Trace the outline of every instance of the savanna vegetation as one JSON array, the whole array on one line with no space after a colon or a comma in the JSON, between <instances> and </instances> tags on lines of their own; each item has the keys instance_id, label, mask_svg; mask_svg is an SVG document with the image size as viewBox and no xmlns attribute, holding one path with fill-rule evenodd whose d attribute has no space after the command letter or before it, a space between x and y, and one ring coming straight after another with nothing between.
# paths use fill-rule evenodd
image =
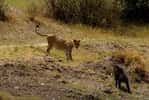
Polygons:
<instances>
[{"instance_id":1,"label":"savanna vegetation","mask_svg":"<svg viewBox=\"0 0 149 100\"><path fill-rule=\"evenodd\" d=\"M148 42L149 34L149 28L148 24L149 20L149 0L0 0L0 100L74 100L122 100L120 99L129 100L149 100L149 55L149 40ZM74 48L72 53L73 61L67 61L63 51L55 49L52 49L48 56L46 51L47 45L46 37L40 37L35 32L35 27L37 23L40 24L39 30L41 34L53 34L60 37L65 40L70 40L77 39L81 40L79 49ZM113 64L117 63L123 66L130 83L131 95L125 89L125 85L122 84L122 89L116 88L114 80Z\"/></svg>"},{"instance_id":2,"label":"savanna vegetation","mask_svg":"<svg viewBox=\"0 0 149 100\"><path fill-rule=\"evenodd\" d=\"M149 7L148 4L148 0L112 0L114 1L106 0L46 0L47 2L48 7L50 14L52 10L52 13L53 17L57 19L61 20L65 22L76 23L81 23L93 26L114 26L116 23L117 22L130 23L148 23L148 11Z\"/></svg>"},{"instance_id":3,"label":"savanna vegetation","mask_svg":"<svg viewBox=\"0 0 149 100\"><path fill-rule=\"evenodd\" d=\"M7 18L5 11L6 7L5 9L5 1L4 0L0 0L0 20L4 21L8 19Z\"/></svg>"}]
</instances>

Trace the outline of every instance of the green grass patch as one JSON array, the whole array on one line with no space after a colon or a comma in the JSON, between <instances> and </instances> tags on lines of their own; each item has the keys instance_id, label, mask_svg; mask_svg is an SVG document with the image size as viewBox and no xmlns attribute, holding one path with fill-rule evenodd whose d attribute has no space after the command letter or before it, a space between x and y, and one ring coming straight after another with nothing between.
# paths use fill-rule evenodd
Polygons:
<instances>
[{"instance_id":1,"label":"green grass patch","mask_svg":"<svg viewBox=\"0 0 149 100\"><path fill-rule=\"evenodd\" d=\"M6 0L6 3L11 6L14 6L20 9L21 8L22 9L26 9L27 6L29 6L30 1L26 0Z\"/></svg>"},{"instance_id":2,"label":"green grass patch","mask_svg":"<svg viewBox=\"0 0 149 100\"><path fill-rule=\"evenodd\" d=\"M88 82L88 84L86 84L86 81L82 81L84 80L80 81L76 81L73 83L68 84L68 87L77 91L86 92L86 93L90 93L94 91L95 91L96 87L97 88L92 82Z\"/></svg>"},{"instance_id":3,"label":"green grass patch","mask_svg":"<svg viewBox=\"0 0 149 100\"><path fill-rule=\"evenodd\" d=\"M1 50L0 54L0 58L9 58L13 59L14 57L14 59L19 58L23 58L28 59L35 55L42 55L44 51L43 50L42 48L36 47L31 46L31 47L18 46L16 47L12 47L4 48L0 48L0 52Z\"/></svg>"},{"instance_id":4,"label":"green grass patch","mask_svg":"<svg viewBox=\"0 0 149 100\"><path fill-rule=\"evenodd\" d=\"M89 51L82 48L76 49L74 48L72 53L73 61L69 61L69 63L66 59L65 52L60 50L54 49L52 49L50 55L56 58L56 59L60 59L63 60L63 64L70 65L75 65L80 63L83 62L93 61L99 59L100 57L99 58L100 54L99 56L98 53L93 52L89 52Z\"/></svg>"},{"instance_id":5,"label":"green grass patch","mask_svg":"<svg viewBox=\"0 0 149 100\"><path fill-rule=\"evenodd\" d=\"M0 100L43 100L41 98L34 96L13 96L9 93L8 92L0 91Z\"/></svg>"},{"instance_id":6,"label":"green grass patch","mask_svg":"<svg viewBox=\"0 0 149 100\"><path fill-rule=\"evenodd\" d=\"M44 3L44 1L42 0L6 0L6 4L10 5L8 6L13 6L19 9L23 10L27 10L29 6L30 8L32 3L33 4L34 4L40 7L43 7L41 5L45 4Z\"/></svg>"}]
</instances>

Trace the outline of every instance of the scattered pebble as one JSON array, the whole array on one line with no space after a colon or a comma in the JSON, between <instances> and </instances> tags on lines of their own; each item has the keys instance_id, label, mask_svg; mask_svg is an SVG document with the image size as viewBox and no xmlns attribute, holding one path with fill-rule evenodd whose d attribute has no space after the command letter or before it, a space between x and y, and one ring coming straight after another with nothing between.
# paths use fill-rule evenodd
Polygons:
<instances>
[{"instance_id":1,"label":"scattered pebble","mask_svg":"<svg viewBox=\"0 0 149 100\"><path fill-rule=\"evenodd\" d=\"M16 86L13 88L18 90L19 88L20 87Z\"/></svg>"},{"instance_id":2,"label":"scattered pebble","mask_svg":"<svg viewBox=\"0 0 149 100\"><path fill-rule=\"evenodd\" d=\"M112 94L113 92L111 87L108 87L104 89L103 92L108 94Z\"/></svg>"},{"instance_id":3,"label":"scattered pebble","mask_svg":"<svg viewBox=\"0 0 149 100\"><path fill-rule=\"evenodd\" d=\"M46 84L44 83L40 83L41 86L44 86Z\"/></svg>"}]
</instances>

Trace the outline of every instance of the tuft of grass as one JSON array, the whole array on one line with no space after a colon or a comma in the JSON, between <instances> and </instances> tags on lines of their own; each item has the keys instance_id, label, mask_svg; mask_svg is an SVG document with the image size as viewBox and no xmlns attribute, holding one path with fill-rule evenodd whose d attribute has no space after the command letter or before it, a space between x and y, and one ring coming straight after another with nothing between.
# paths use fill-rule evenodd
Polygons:
<instances>
[{"instance_id":1,"label":"tuft of grass","mask_svg":"<svg viewBox=\"0 0 149 100\"><path fill-rule=\"evenodd\" d=\"M28 4L30 3L26 0L20 0L22 1L18 0L6 0L6 3L11 6L14 6L20 9L26 9L26 6L30 5Z\"/></svg>"},{"instance_id":2,"label":"tuft of grass","mask_svg":"<svg viewBox=\"0 0 149 100\"><path fill-rule=\"evenodd\" d=\"M28 9L30 9L31 7L31 9L35 7L36 6L37 6L36 10L39 9L37 10L42 9L43 11L43 6L44 8L45 4L44 0L28 0L30 1L26 0L20 0L22 1L18 0L5 0L6 4L11 7L12 6L17 8L18 9L22 10L23 11L27 11L25 13L29 12L28 11ZM33 13L35 13L34 11ZM36 11L36 13L37 13L37 12Z\"/></svg>"},{"instance_id":3,"label":"tuft of grass","mask_svg":"<svg viewBox=\"0 0 149 100\"><path fill-rule=\"evenodd\" d=\"M33 56L36 55L40 55L44 54L44 49L43 51L44 47L43 49L38 47L32 47L20 46L16 46L18 47L14 47L0 48L1 53L0 51L0 58L4 59L2 58L8 58L15 59L20 58L20 57L25 59L29 59Z\"/></svg>"},{"instance_id":4,"label":"tuft of grass","mask_svg":"<svg viewBox=\"0 0 149 100\"><path fill-rule=\"evenodd\" d=\"M26 96L22 97L16 97L15 100L43 100L41 98L32 96Z\"/></svg>"},{"instance_id":5,"label":"tuft of grass","mask_svg":"<svg viewBox=\"0 0 149 100\"><path fill-rule=\"evenodd\" d=\"M135 50L131 49L122 49L124 50L119 50L113 53L114 58L115 58L122 61L126 66L127 69L132 78L132 80L139 82L144 81L148 81L148 79L149 77L148 77L146 68L148 64L147 62L148 62L143 55L144 54L142 54L139 52Z\"/></svg>"},{"instance_id":6,"label":"tuft of grass","mask_svg":"<svg viewBox=\"0 0 149 100\"><path fill-rule=\"evenodd\" d=\"M15 98L10 94L6 92L0 92L0 100L15 100Z\"/></svg>"},{"instance_id":7,"label":"tuft of grass","mask_svg":"<svg viewBox=\"0 0 149 100\"><path fill-rule=\"evenodd\" d=\"M87 85L85 80L84 82L83 80L81 81L76 80L75 82L71 83L68 84L68 87L77 91L89 93L94 92L96 89L97 88L94 83L90 82L89 81Z\"/></svg>"},{"instance_id":8,"label":"tuft of grass","mask_svg":"<svg viewBox=\"0 0 149 100\"><path fill-rule=\"evenodd\" d=\"M145 65L145 59L144 59L142 54L136 50L132 49L122 49L120 50L119 50L113 53L113 57L114 55L115 57L124 59L125 66L126 65L130 65L132 63L137 63L143 65Z\"/></svg>"},{"instance_id":9,"label":"tuft of grass","mask_svg":"<svg viewBox=\"0 0 149 100\"><path fill-rule=\"evenodd\" d=\"M32 96L13 96L9 93L8 92L0 91L0 100L41 100L41 98Z\"/></svg>"},{"instance_id":10,"label":"tuft of grass","mask_svg":"<svg viewBox=\"0 0 149 100\"><path fill-rule=\"evenodd\" d=\"M72 53L73 61L68 62L66 59L65 52L60 50L54 49L52 49L50 55L57 59L63 60L63 64L68 65L76 65L82 62L94 61L102 57L99 56L103 56L98 54L98 53L93 52L89 52L89 51L82 48L76 49L74 48Z\"/></svg>"},{"instance_id":11,"label":"tuft of grass","mask_svg":"<svg viewBox=\"0 0 149 100\"><path fill-rule=\"evenodd\" d=\"M0 56L3 58L17 58L22 57L28 59L35 55L45 55L46 53L46 48L48 47L44 46L40 47L30 46L25 46L21 45L23 46L10 47L6 48L0 48L1 52L0 51ZM84 61L92 61L96 60L100 58L102 58L100 54L101 54L101 51L99 55L99 53L93 52L89 52L89 51L82 48L79 48L78 50L74 48L72 54L74 62L73 60L73 62L69 62L70 65L70 63L77 64ZM64 51L58 50L53 48L50 53L49 55L57 59L60 59L64 61L64 63L68 63L66 60L65 53ZM84 56L85 54L85 58Z\"/></svg>"}]
</instances>

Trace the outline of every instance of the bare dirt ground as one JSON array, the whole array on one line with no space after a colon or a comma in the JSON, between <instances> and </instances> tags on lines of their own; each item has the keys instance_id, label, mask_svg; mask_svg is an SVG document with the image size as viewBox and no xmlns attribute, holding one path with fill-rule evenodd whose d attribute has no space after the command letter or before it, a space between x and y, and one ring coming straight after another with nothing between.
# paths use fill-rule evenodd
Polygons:
<instances>
[{"instance_id":1,"label":"bare dirt ground","mask_svg":"<svg viewBox=\"0 0 149 100\"><path fill-rule=\"evenodd\" d=\"M81 80L82 75L84 76L83 80L86 80L87 76L88 76L93 73L87 73L81 72L81 70L69 68L71 66L65 66L65 67L59 64L59 62L54 60L54 59L47 57L34 57L36 58L32 58L30 61L16 60L18 61L1 60L1 64L0 79L1 80L0 87L1 90L8 91L13 95L17 96L24 95L35 95L40 96L44 99L49 100L80 100L84 98L86 100L86 98L94 98L92 95L84 94L78 91L78 92L73 90L67 86L68 83L72 81L79 80Z\"/></svg>"},{"instance_id":2,"label":"bare dirt ground","mask_svg":"<svg viewBox=\"0 0 149 100\"><path fill-rule=\"evenodd\" d=\"M44 100L122 100L148 100L149 98L149 85L142 83L140 84L132 83L131 87L133 92L131 95L115 88L114 85L113 77L111 75L111 68L109 63L109 59L107 58L101 61L91 62L84 62L77 66L69 65L71 66L63 65L61 60L55 60L54 58L47 56L34 56L36 57L32 57L30 60L18 59L14 60L6 59L1 59L0 62L0 90L2 91L6 91L10 93L14 96L25 96L29 95L34 96L38 96L42 98Z\"/></svg>"}]
</instances>

